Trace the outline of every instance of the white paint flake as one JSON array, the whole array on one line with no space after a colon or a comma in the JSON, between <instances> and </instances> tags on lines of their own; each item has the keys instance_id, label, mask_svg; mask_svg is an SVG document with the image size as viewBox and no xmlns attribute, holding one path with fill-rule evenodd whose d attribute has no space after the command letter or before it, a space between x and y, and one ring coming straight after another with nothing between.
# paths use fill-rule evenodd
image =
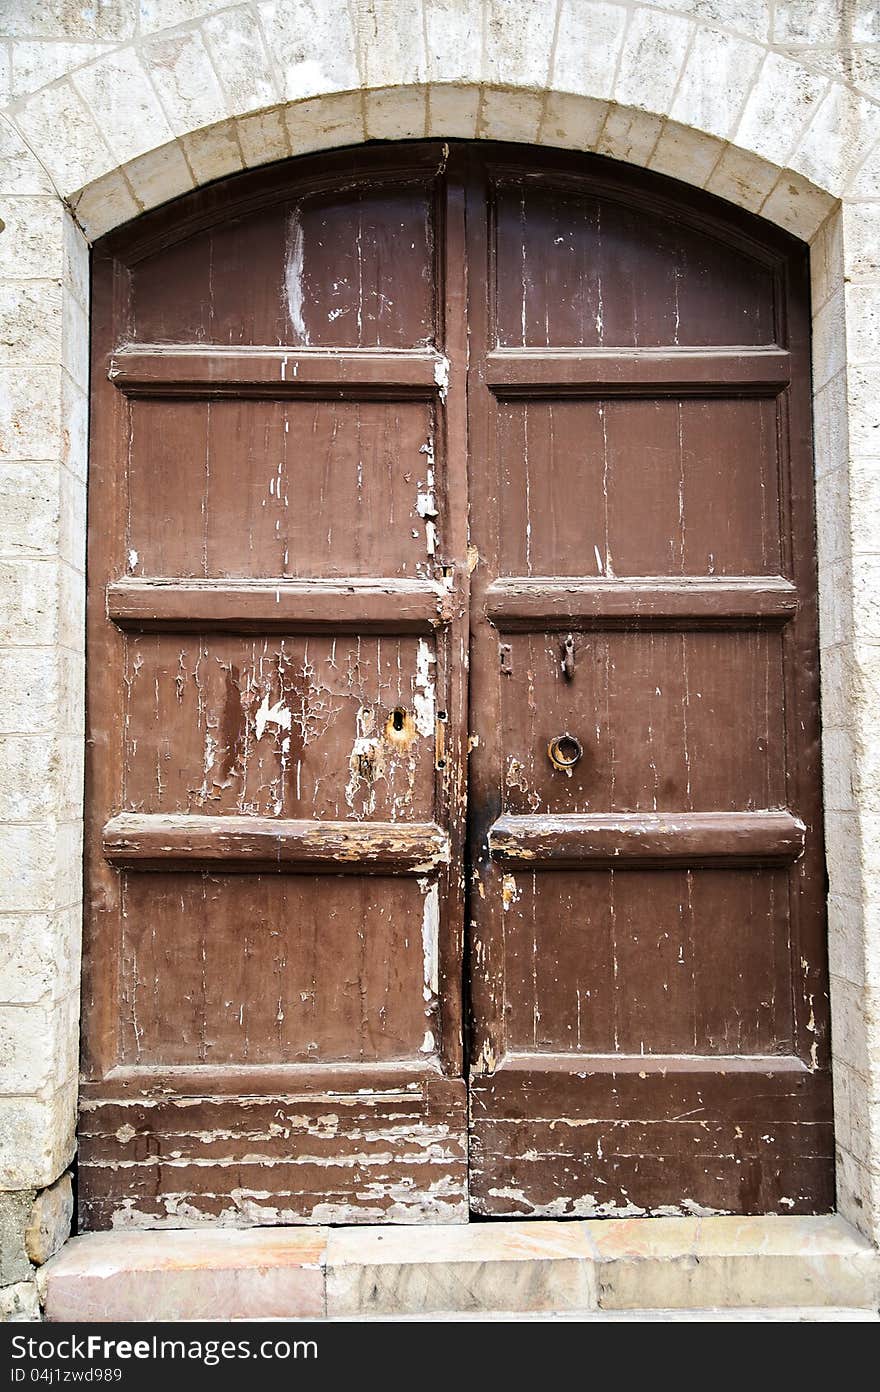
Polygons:
<instances>
[{"instance_id":1,"label":"white paint flake","mask_svg":"<svg viewBox=\"0 0 880 1392\"><path fill-rule=\"evenodd\" d=\"M291 710L280 700L270 707L268 693L266 693L260 706L255 714L255 733L257 741L261 739L268 724L274 724L278 729L291 730Z\"/></svg>"},{"instance_id":2,"label":"white paint flake","mask_svg":"<svg viewBox=\"0 0 880 1392\"><path fill-rule=\"evenodd\" d=\"M289 319L298 340L307 346L309 339L303 316L304 293L303 288L304 253L304 238L298 208L294 208L288 219L286 249L285 274L285 287Z\"/></svg>"},{"instance_id":3,"label":"white paint flake","mask_svg":"<svg viewBox=\"0 0 880 1392\"><path fill-rule=\"evenodd\" d=\"M426 640L420 638L418 647L416 672L413 683L414 691L413 699L415 724L419 734L427 738L433 737L435 717L435 686L430 670L435 658Z\"/></svg>"},{"instance_id":4,"label":"white paint flake","mask_svg":"<svg viewBox=\"0 0 880 1392\"><path fill-rule=\"evenodd\" d=\"M436 998L439 992L439 888L436 883L432 884L419 880L424 896L422 935L424 970L424 997L427 1002Z\"/></svg>"},{"instance_id":5,"label":"white paint flake","mask_svg":"<svg viewBox=\"0 0 880 1392\"><path fill-rule=\"evenodd\" d=\"M447 396L448 390L450 366L449 361L444 355L440 355L435 363L434 370L434 380L439 390L439 394L441 403L445 404Z\"/></svg>"}]
</instances>

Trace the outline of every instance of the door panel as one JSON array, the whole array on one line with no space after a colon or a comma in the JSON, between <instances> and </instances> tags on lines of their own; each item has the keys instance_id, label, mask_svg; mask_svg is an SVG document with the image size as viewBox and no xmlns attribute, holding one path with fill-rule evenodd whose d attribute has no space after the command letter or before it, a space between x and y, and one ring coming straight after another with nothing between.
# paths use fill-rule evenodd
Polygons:
<instances>
[{"instance_id":1,"label":"door panel","mask_svg":"<svg viewBox=\"0 0 880 1392\"><path fill-rule=\"evenodd\" d=\"M780 563L777 434L775 402L759 399L500 400L498 407L498 451L502 462L501 573L508 575L713 575L778 574ZM531 507L533 483L539 506Z\"/></svg>"},{"instance_id":2,"label":"door panel","mask_svg":"<svg viewBox=\"0 0 880 1392\"><path fill-rule=\"evenodd\" d=\"M313 157L223 181L104 238L94 253L93 420L89 526L87 914L79 1186L81 1227L466 1220L467 1216L824 1211L834 1202L821 828L806 255L793 238L666 181L578 155L431 142Z\"/></svg>"},{"instance_id":3,"label":"door panel","mask_svg":"<svg viewBox=\"0 0 880 1392\"><path fill-rule=\"evenodd\" d=\"M94 435L90 504L89 847L90 900L80 1207L83 1227L390 1220L451 1222L466 1219L466 1104L461 1027L463 750L467 592L461 221L439 180L443 148L424 145L400 155L306 161L285 177L266 173L187 199L188 219L169 209L106 241L95 262Z\"/></svg>"},{"instance_id":4,"label":"door panel","mask_svg":"<svg viewBox=\"0 0 880 1392\"><path fill-rule=\"evenodd\" d=\"M542 181L525 155L475 165L471 196L490 216L470 220L470 267L486 266L485 290L471 294L471 541L478 559L472 582L471 957L475 1033L471 1085L471 1204L481 1215L554 1216L708 1212L815 1211L833 1205L823 924L808 389L808 322L804 255L744 218L721 226L708 203L681 211L654 180L626 178L626 195L601 166L557 160Z\"/></svg>"},{"instance_id":5,"label":"door panel","mask_svg":"<svg viewBox=\"0 0 880 1392\"><path fill-rule=\"evenodd\" d=\"M162 396L131 402L129 470L128 568L131 574L216 577L428 575L426 522L431 522L430 543L436 554L438 521L425 515L437 432L434 403L427 401L205 399L177 401ZM200 532L200 547L175 524L185 507Z\"/></svg>"}]
</instances>

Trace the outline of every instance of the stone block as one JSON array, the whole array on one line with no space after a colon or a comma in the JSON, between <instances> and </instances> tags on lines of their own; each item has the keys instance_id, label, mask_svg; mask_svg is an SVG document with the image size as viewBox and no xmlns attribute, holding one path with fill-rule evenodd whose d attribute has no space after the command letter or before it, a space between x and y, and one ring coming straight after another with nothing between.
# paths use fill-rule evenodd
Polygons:
<instances>
[{"instance_id":1,"label":"stone block","mask_svg":"<svg viewBox=\"0 0 880 1392\"><path fill-rule=\"evenodd\" d=\"M88 435L88 394L62 369L60 375L60 434L59 459L75 478L84 485L87 473ZM81 565L84 560L84 547L81 556Z\"/></svg>"},{"instance_id":2,"label":"stone block","mask_svg":"<svg viewBox=\"0 0 880 1392\"><path fill-rule=\"evenodd\" d=\"M90 250L88 241L66 207L63 207L63 262L62 277L64 294L73 296L87 313L90 302Z\"/></svg>"},{"instance_id":3,"label":"stone block","mask_svg":"<svg viewBox=\"0 0 880 1392\"><path fill-rule=\"evenodd\" d=\"M877 1253L846 1223L835 1217L713 1217L705 1219L689 1219L590 1221L584 1225L596 1255L600 1308L669 1309L679 1308L850 1305L855 1308L872 1306L877 1298Z\"/></svg>"},{"instance_id":4,"label":"stone block","mask_svg":"<svg viewBox=\"0 0 880 1392\"><path fill-rule=\"evenodd\" d=\"M300 102L286 108L283 114L293 154L337 147L365 140L363 101L360 93L350 93Z\"/></svg>"},{"instance_id":5,"label":"stone block","mask_svg":"<svg viewBox=\"0 0 880 1392\"><path fill-rule=\"evenodd\" d=\"M63 3L46 4L44 0L17 0L8 15L4 14L4 28L7 35L59 39L105 40L119 43L130 38L136 30L139 0L101 0L97 3L83 5L67 0ZM140 0L144 4L150 0Z\"/></svg>"},{"instance_id":6,"label":"stone block","mask_svg":"<svg viewBox=\"0 0 880 1392\"><path fill-rule=\"evenodd\" d=\"M142 34L147 35L165 29L188 23L214 11L226 8L229 0L137 0L139 8L139 27Z\"/></svg>"},{"instance_id":7,"label":"stone block","mask_svg":"<svg viewBox=\"0 0 880 1392\"><path fill-rule=\"evenodd\" d=\"M4 519L0 534L0 555L7 557L28 557L49 556L55 553L59 543L61 498L61 480L59 468L53 463L0 462L0 515Z\"/></svg>"},{"instance_id":8,"label":"stone block","mask_svg":"<svg viewBox=\"0 0 880 1392\"><path fill-rule=\"evenodd\" d=\"M828 85L827 79L812 72L802 65L773 52L767 54L750 93L734 136L736 143L780 166L784 166L791 151L796 148Z\"/></svg>"},{"instance_id":9,"label":"stone block","mask_svg":"<svg viewBox=\"0 0 880 1392\"><path fill-rule=\"evenodd\" d=\"M844 269L850 280L880 281L880 204L870 203L845 203L842 209L842 238Z\"/></svg>"},{"instance_id":10,"label":"stone block","mask_svg":"<svg viewBox=\"0 0 880 1392\"><path fill-rule=\"evenodd\" d=\"M29 146L49 174L55 189L65 198L107 173L116 162L99 129L101 117L95 118L69 80L61 82L42 89L24 102L16 114L16 121Z\"/></svg>"},{"instance_id":11,"label":"stone block","mask_svg":"<svg viewBox=\"0 0 880 1392\"><path fill-rule=\"evenodd\" d=\"M32 1280L33 1272L26 1250L25 1235L30 1218L35 1192L31 1190L0 1192L0 1287Z\"/></svg>"},{"instance_id":12,"label":"stone block","mask_svg":"<svg viewBox=\"0 0 880 1392\"><path fill-rule=\"evenodd\" d=\"M693 32L693 24L683 17L640 8L634 11L625 35L612 96L616 103L658 113L668 113Z\"/></svg>"},{"instance_id":13,"label":"stone block","mask_svg":"<svg viewBox=\"0 0 880 1392\"><path fill-rule=\"evenodd\" d=\"M363 85L367 88L380 88L424 83L427 76L427 61L424 22L420 6L399 4L396 0L372 0L368 6L355 5L351 8Z\"/></svg>"},{"instance_id":14,"label":"stone block","mask_svg":"<svg viewBox=\"0 0 880 1392\"><path fill-rule=\"evenodd\" d=\"M757 212L777 182L778 168L755 155L729 145L723 152L706 185L707 190L751 212Z\"/></svg>"},{"instance_id":15,"label":"stone block","mask_svg":"<svg viewBox=\"0 0 880 1392\"><path fill-rule=\"evenodd\" d=\"M234 121L226 121L218 125L183 137L182 144L185 155L197 184L206 183L243 169L243 162Z\"/></svg>"},{"instance_id":16,"label":"stone block","mask_svg":"<svg viewBox=\"0 0 880 1392\"><path fill-rule=\"evenodd\" d=\"M79 994L76 988L61 1000L44 1004L0 1005L0 1094L36 1096L53 1089L58 1079L68 1078L75 1071L78 1048Z\"/></svg>"},{"instance_id":17,"label":"stone block","mask_svg":"<svg viewBox=\"0 0 880 1392\"><path fill-rule=\"evenodd\" d=\"M130 162L126 169L126 179L136 198L145 211L181 195L194 187L194 181L180 144L175 140Z\"/></svg>"},{"instance_id":18,"label":"stone block","mask_svg":"<svg viewBox=\"0 0 880 1392\"><path fill-rule=\"evenodd\" d=\"M840 360L841 346L837 339L830 345L826 336L833 324L837 331L837 321L825 319L820 325L814 325L814 374L818 375L819 360L827 383L819 389L814 377L816 388L813 400L814 452L816 476L847 464L849 454L848 419L852 419L854 405L847 406L847 375L843 370L844 362ZM835 369L832 376L828 377L828 367Z\"/></svg>"},{"instance_id":19,"label":"stone block","mask_svg":"<svg viewBox=\"0 0 880 1392\"><path fill-rule=\"evenodd\" d=\"M844 297L842 288L829 298L816 315L813 322L813 374L814 386L817 392L846 366L847 353Z\"/></svg>"},{"instance_id":20,"label":"stone block","mask_svg":"<svg viewBox=\"0 0 880 1392\"><path fill-rule=\"evenodd\" d=\"M861 989L864 984L864 956L860 946L863 928L863 905L858 901L831 893L828 899L828 936L829 970L834 975ZM836 1097L838 1082L838 1061L834 1059L834 1088ZM845 1070L845 1065L841 1059L840 1066Z\"/></svg>"},{"instance_id":21,"label":"stone block","mask_svg":"<svg viewBox=\"0 0 880 1392\"><path fill-rule=\"evenodd\" d=\"M236 122L237 137L246 167L255 167L265 163L287 158L291 153L284 117L280 108L238 118Z\"/></svg>"},{"instance_id":22,"label":"stone block","mask_svg":"<svg viewBox=\"0 0 880 1392\"><path fill-rule=\"evenodd\" d=\"M279 77L281 99L290 102L334 92L350 92L360 86L351 15L346 0L259 0L257 8L262 28Z\"/></svg>"},{"instance_id":23,"label":"stone block","mask_svg":"<svg viewBox=\"0 0 880 1392\"><path fill-rule=\"evenodd\" d=\"M481 94L479 88L433 85L428 90L428 105L427 134L432 137L472 139L476 136Z\"/></svg>"},{"instance_id":24,"label":"stone block","mask_svg":"<svg viewBox=\"0 0 880 1392\"><path fill-rule=\"evenodd\" d=\"M850 812L841 812L830 809L825 814L825 832L826 858L831 895L858 902L862 899L862 875L860 835L857 814Z\"/></svg>"},{"instance_id":25,"label":"stone block","mask_svg":"<svg viewBox=\"0 0 880 1392\"><path fill-rule=\"evenodd\" d=\"M63 269L64 207L58 198L45 195L15 195L2 198L2 217L5 225L0 233L0 278L25 280L49 278L60 279Z\"/></svg>"},{"instance_id":26,"label":"stone block","mask_svg":"<svg viewBox=\"0 0 880 1392\"><path fill-rule=\"evenodd\" d=\"M775 0L773 18L772 39L779 44L815 45L820 46L864 42L880 42L880 21L871 0L853 0L844 13L838 0Z\"/></svg>"},{"instance_id":27,"label":"stone block","mask_svg":"<svg viewBox=\"0 0 880 1392\"><path fill-rule=\"evenodd\" d=\"M55 816L59 791L58 740L48 735L24 735L14 734L0 736L0 818L7 823L28 822Z\"/></svg>"},{"instance_id":28,"label":"stone block","mask_svg":"<svg viewBox=\"0 0 880 1392\"><path fill-rule=\"evenodd\" d=\"M591 3L587 0L561 0L557 38L554 55L551 86L556 92L581 94L598 99L611 97L613 79L621 49L628 16L627 10L620 6L601 3Z\"/></svg>"},{"instance_id":29,"label":"stone block","mask_svg":"<svg viewBox=\"0 0 880 1392\"><path fill-rule=\"evenodd\" d=\"M202 25L202 33L225 98L225 113L238 115L259 110L278 102L279 95L274 79L272 68L255 14L244 6L232 9L224 9L222 14L206 18Z\"/></svg>"},{"instance_id":30,"label":"stone block","mask_svg":"<svg viewBox=\"0 0 880 1392\"><path fill-rule=\"evenodd\" d=\"M25 1248L29 1259L36 1266L41 1266L59 1251L70 1235L73 1213L73 1194L71 1174L67 1172L51 1186L35 1195L24 1236Z\"/></svg>"},{"instance_id":31,"label":"stone block","mask_svg":"<svg viewBox=\"0 0 880 1392\"><path fill-rule=\"evenodd\" d=\"M61 696L67 681L67 655L52 649L7 651L0 666L0 716L6 732L13 734L48 733L57 728Z\"/></svg>"},{"instance_id":32,"label":"stone block","mask_svg":"<svg viewBox=\"0 0 880 1392\"><path fill-rule=\"evenodd\" d=\"M54 1321L128 1321L320 1318L324 1313L324 1258L326 1231L317 1227L240 1231L107 1232L73 1239L42 1269L47 1319Z\"/></svg>"},{"instance_id":33,"label":"stone block","mask_svg":"<svg viewBox=\"0 0 880 1392\"><path fill-rule=\"evenodd\" d=\"M69 1164L74 1154L77 1089L75 1072L61 1079L57 1090L46 1097L38 1099L19 1096L11 1098L0 1097L0 1189L40 1188L52 1183Z\"/></svg>"},{"instance_id":34,"label":"stone block","mask_svg":"<svg viewBox=\"0 0 880 1392\"><path fill-rule=\"evenodd\" d=\"M426 132L427 114L426 89L422 87L408 88L392 88L384 90L366 92L364 99L364 116L367 138L385 140L407 139L423 137Z\"/></svg>"},{"instance_id":35,"label":"stone block","mask_svg":"<svg viewBox=\"0 0 880 1392\"><path fill-rule=\"evenodd\" d=\"M846 333L848 353L851 363L880 363L880 285L849 284L845 288L846 308Z\"/></svg>"},{"instance_id":36,"label":"stone block","mask_svg":"<svg viewBox=\"0 0 880 1392\"><path fill-rule=\"evenodd\" d=\"M0 115L0 187L6 196L53 195L55 191L49 175L28 147L21 134L5 116Z\"/></svg>"},{"instance_id":37,"label":"stone block","mask_svg":"<svg viewBox=\"0 0 880 1392\"><path fill-rule=\"evenodd\" d=\"M611 105L596 148L598 153L631 163L647 165L660 134L663 123L660 117L637 111L630 111Z\"/></svg>"},{"instance_id":38,"label":"stone block","mask_svg":"<svg viewBox=\"0 0 880 1392\"><path fill-rule=\"evenodd\" d=\"M547 84L556 17L557 0L529 0L528 4L511 4L509 0L483 0L484 44L481 75L486 83L542 91Z\"/></svg>"},{"instance_id":39,"label":"stone block","mask_svg":"<svg viewBox=\"0 0 880 1392\"><path fill-rule=\"evenodd\" d=\"M73 196L72 205L77 221L91 242L96 240L112 229L137 216L142 210L125 179L118 171L113 170Z\"/></svg>"},{"instance_id":40,"label":"stone block","mask_svg":"<svg viewBox=\"0 0 880 1392\"><path fill-rule=\"evenodd\" d=\"M112 42L72 42L54 39L30 40L16 40L10 45L12 70L11 83L12 95L17 99L30 95L48 84L64 77L74 69L99 57L113 46Z\"/></svg>"},{"instance_id":41,"label":"stone block","mask_svg":"<svg viewBox=\"0 0 880 1392\"><path fill-rule=\"evenodd\" d=\"M880 197L880 142L874 148L863 160L849 180L845 193L849 197L855 199L875 199Z\"/></svg>"},{"instance_id":42,"label":"stone block","mask_svg":"<svg viewBox=\"0 0 880 1392\"><path fill-rule=\"evenodd\" d=\"M198 31L190 30L148 40L142 50L147 73L155 88L171 129L179 136L224 120L230 113L226 99L221 89L202 36Z\"/></svg>"},{"instance_id":43,"label":"stone block","mask_svg":"<svg viewBox=\"0 0 880 1392\"><path fill-rule=\"evenodd\" d=\"M719 139L668 120L663 127L650 159L649 166L654 171L668 175L699 187L704 187L720 158L725 147Z\"/></svg>"},{"instance_id":44,"label":"stone block","mask_svg":"<svg viewBox=\"0 0 880 1392\"><path fill-rule=\"evenodd\" d=\"M432 0L431 4L423 6L426 40L428 75L433 83L471 83L479 76L482 50L482 19L479 6L472 3L461 4L461 0Z\"/></svg>"},{"instance_id":45,"label":"stone block","mask_svg":"<svg viewBox=\"0 0 880 1392\"><path fill-rule=\"evenodd\" d=\"M865 151L871 148L880 137L880 105L856 94L839 82L831 85L789 162L792 168L833 195L839 196L863 160Z\"/></svg>"},{"instance_id":46,"label":"stone block","mask_svg":"<svg viewBox=\"0 0 880 1392\"><path fill-rule=\"evenodd\" d=\"M6 281L0 284L0 361L9 365L58 362L62 340L62 298L59 280Z\"/></svg>"},{"instance_id":47,"label":"stone block","mask_svg":"<svg viewBox=\"0 0 880 1392\"><path fill-rule=\"evenodd\" d=\"M41 1317L37 1285L32 1281L17 1283L0 1289L0 1322L24 1322L39 1321Z\"/></svg>"},{"instance_id":48,"label":"stone block","mask_svg":"<svg viewBox=\"0 0 880 1392\"><path fill-rule=\"evenodd\" d=\"M79 984L81 936L81 911L72 907L52 913L32 914L5 914L0 917L0 1002L21 1004L58 999L77 989Z\"/></svg>"},{"instance_id":49,"label":"stone block","mask_svg":"<svg viewBox=\"0 0 880 1392\"><path fill-rule=\"evenodd\" d=\"M590 151L596 149L608 112L608 102L563 93L549 95L546 102L538 137L541 144L558 147Z\"/></svg>"},{"instance_id":50,"label":"stone block","mask_svg":"<svg viewBox=\"0 0 880 1392\"><path fill-rule=\"evenodd\" d=\"M763 50L758 44L742 42L731 35L700 27L696 33L669 115L674 120L725 141L732 135L763 56Z\"/></svg>"},{"instance_id":51,"label":"stone block","mask_svg":"<svg viewBox=\"0 0 880 1392\"><path fill-rule=\"evenodd\" d=\"M595 1307L596 1293L593 1266L580 1226L546 1222L505 1222L498 1225L486 1224L410 1229L387 1226L330 1231L327 1244L327 1311L329 1318L501 1310L583 1310Z\"/></svg>"},{"instance_id":52,"label":"stone block","mask_svg":"<svg viewBox=\"0 0 880 1392\"><path fill-rule=\"evenodd\" d=\"M761 215L805 241L810 241L835 207L832 197L816 187L791 170L785 170L760 210Z\"/></svg>"},{"instance_id":53,"label":"stone block","mask_svg":"<svg viewBox=\"0 0 880 1392\"><path fill-rule=\"evenodd\" d=\"M163 144L172 138L173 133L140 57L133 48L116 50L94 63L76 71L70 80L90 110L117 163L123 163Z\"/></svg>"},{"instance_id":54,"label":"stone block","mask_svg":"<svg viewBox=\"0 0 880 1392\"><path fill-rule=\"evenodd\" d=\"M533 143L536 139L542 112L542 97L531 93L486 89L483 94L478 122L478 133L481 138Z\"/></svg>"}]
</instances>

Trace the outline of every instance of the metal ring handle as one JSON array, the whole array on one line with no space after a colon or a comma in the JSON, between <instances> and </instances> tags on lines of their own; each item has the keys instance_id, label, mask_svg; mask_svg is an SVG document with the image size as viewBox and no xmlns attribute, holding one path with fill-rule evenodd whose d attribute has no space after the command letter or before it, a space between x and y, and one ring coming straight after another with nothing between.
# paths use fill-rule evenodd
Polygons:
<instances>
[{"instance_id":1,"label":"metal ring handle","mask_svg":"<svg viewBox=\"0 0 880 1392\"><path fill-rule=\"evenodd\" d=\"M555 736L548 745L548 755L554 767L562 771L569 771L583 757L583 749L579 740L568 732Z\"/></svg>"}]
</instances>

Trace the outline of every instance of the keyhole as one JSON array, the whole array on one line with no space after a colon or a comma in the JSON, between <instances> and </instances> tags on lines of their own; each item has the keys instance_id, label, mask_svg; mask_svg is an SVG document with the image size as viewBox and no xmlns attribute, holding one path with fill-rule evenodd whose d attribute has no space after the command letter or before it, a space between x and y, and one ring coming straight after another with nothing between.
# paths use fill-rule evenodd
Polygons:
<instances>
[{"instance_id":1,"label":"keyhole","mask_svg":"<svg viewBox=\"0 0 880 1392\"><path fill-rule=\"evenodd\" d=\"M397 732L403 731L406 712L401 708L396 708L393 713L392 718L392 723L393 729Z\"/></svg>"}]
</instances>

